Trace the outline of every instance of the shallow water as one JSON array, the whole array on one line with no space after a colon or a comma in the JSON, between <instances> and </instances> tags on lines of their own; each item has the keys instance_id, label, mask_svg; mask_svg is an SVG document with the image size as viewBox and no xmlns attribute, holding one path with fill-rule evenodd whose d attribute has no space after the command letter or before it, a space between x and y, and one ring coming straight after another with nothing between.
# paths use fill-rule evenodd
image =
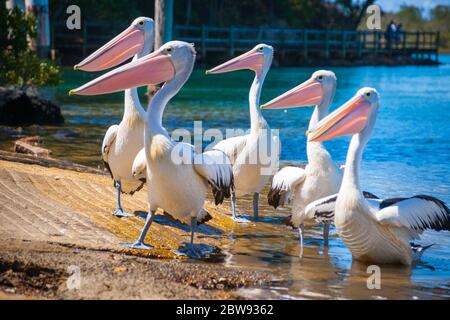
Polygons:
<instances>
[{"instance_id":1,"label":"shallow water","mask_svg":"<svg viewBox=\"0 0 450 320\"><path fill-rule=\"evenodd\" d=\"M279 210L275 213L264 203L262 222L245 227L237 227L231 237L230 244L224 248L226 255L225 264L271 272L276 280L263 288L253 288L241 290L242 295L252 298L297 299L444 299L450 298L450 259L449 255L450 235L436 232L426 232L421 243L437 243L426 252L420 262L412 268L392 266L381 266L381 290L371 290L367 289L367 279L372 274L367 273L368 265L352 261L350 252L336 235L335 230L331 228L331 237L328 249L323 247L321 226L315 226L306 230L304 256L299 259L298 232L282 224L283 218L288 214L288 210ZM246 199L243 208L250 208L250 199Z\"/></svg>"},{"instance_id":2,"label":"shallow water","mask_svg":"<svg viewBox=\"0 0 450 320\"><path fill-rule=\"evenodd\" d=\"M363 188L383 197L398 197L416 194L429 194L440 198L450 205L450 56L442 56L443 66L421 66L333 68L338 77L338 88L333 104L333 109L349 98L362 86L373 86L379 90L382 101L375 130L365 152L361 179ZM306 232L305 256L301 261L298 257L297 232L284 226L281 219L288 214L287 210L274 210L264 206L262 210L263 222L245 227L237 226L224 249L227 255L224 264L272 272L277 281L270 286L241 291L246 296L264 298L398 298L405 299L450 298L450 233L425 232L422 243L436 243L425 254L421 263L412 268L382 267L382 290L368 290L366 267L352 262L350 253L341 241L333 234L328 251L322 247L320 227L311 228ZM65 127L25 129L27 134L36 133L47 137L45 146L51 149L55 158L69 159L89 165L100 166L100 143L108 126L119 121L122 114L122 99L120 94L101 97L67 97L64 92L88 80L94 76L67 70L65 83L53 93L60 104L66 120ZM166 110L164 122L169 132L176 128L193 129L193 120L203 120L203 129L248 128L249 121L247 95L253 77L249 71L205 77L202 70L195 70L190 80ZM281 159L285 161L303 163L305 159L305 132L312 111L311 107L281 111L264 111L264 115L272 128L279 128L283 147ZM271 70L264 87L262 103L307 79L315 68L281 68ZM336 162L344 163L349 138L343 138L325 143ZM81 133L79 138L57 139L52 136L56 131L68 129ZM0 136L0 149L11 149L11 138ZM242 211L251 209L249 197L237 204Z\"/></svg>"}]
</instances>

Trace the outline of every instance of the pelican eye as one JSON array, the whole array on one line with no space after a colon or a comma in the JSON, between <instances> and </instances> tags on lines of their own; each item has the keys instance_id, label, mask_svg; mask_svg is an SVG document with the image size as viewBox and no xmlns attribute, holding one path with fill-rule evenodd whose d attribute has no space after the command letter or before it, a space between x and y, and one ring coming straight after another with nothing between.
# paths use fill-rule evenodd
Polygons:
<instances>
[{"instance_id":1,"label":"pelican eye","mask_svg":"<svg viewBox=\"0 0 450 320\"><path fill-rule=\"evenodd\" d=\"M323 76L321 75L316 78L320 81L324 80L323 79Z\"/></svg>"},{"instance_id":2,"label":"pelican eye","mask_svg":"<svg viewBox=\"0 0 450 320\"><path fill-rule=\"evenodd\" d=\"M171 51L172 53L172 48L170 47L169 46L166 50L166 52L170 53Z\"/></svg>"},{"instance_id":3,"label":"pelican eye","mask_svg":"<svg viewBox=\"0 0 450 320\"><path fill-rule=\"evenodd\" d=\"M369 93L368 91L366 94L367 97L370 97L371 95L370 91Z\"/></svg>"},{"instance_id":4,"label":"pelican eye","mask_svg":"<svg viewBox=\"0 0 450 320\"><path fill-rule=\"evenodd\" d=\"M263 47L259 47L258 50L262 52L263 51Z\"/></svg>"}]
</instances>

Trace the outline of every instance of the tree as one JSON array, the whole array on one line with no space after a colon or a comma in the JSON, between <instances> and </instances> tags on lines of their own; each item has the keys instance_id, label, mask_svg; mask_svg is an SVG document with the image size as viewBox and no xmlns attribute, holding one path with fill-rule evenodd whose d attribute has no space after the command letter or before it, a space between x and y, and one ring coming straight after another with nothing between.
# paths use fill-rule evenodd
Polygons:
<instances>
[{"instance_id":1,"label":"tree","mask_svg":"<svg viewBox=\"0 0 450 320\"><path fill-rule=\"evenodd\" d=\"M175 22L181 24L227 26L233 25L240 26L255 26L262 25L278 27L312 28L323 29L327 28L356 29L360 21L364 16L366 8L376 0L357 1L353 0L338 0L334 1L324 0L230 0L179 0L176 4L174 10Z\"/></svg>"},{"instance_id":2,"label":"tree","mask_svg":"<svg viewBox=\"0 0 450 320\"><path fill-rule=\"evenodd\" d=\"M430 14L431 18L431 22L434 29L442 31L450 32L450 6L440 5L438 5L432 9Z\"/></svg>"},{"instance_id":3,"label":"tree","mask_svg":"<svg viewBox=\"0 0 450 320\"><path fill-rule=\"evenodd\" d=\"M48 85L57 85L60 81L60 69L56 64L50 61L39 59L34 51L29 48L29 41L36 36L35 23L35 19L30 15L26 15L19 9L7 10L4 6L0 6L0 79L0 85L13 85L25 89L29 87Z\"/></svg>"},{"instance_id":4,"label":"tree","mask_svg":"<svg viewBox=\"0 0 450 320\"><path fill-rule=\"evenodd\" d=\"M414 6L406 5L402 5L399 11L396 15L398 20L404 25L405 29L414 30L419 30L424 28L424 20L422 16L422 12L420 8Z\"/></svg>"},{"instance_id":5,"label":"tree","mask_svg":"<svg viewBox=\"0 0 450 320\"><path fill-rule=\"evenodd\" d=\"M358 27L363 17L365 16L367 8L375 2L375 0L356 1L354 0L336 0L335 9L338 11L334 14L337 18L336 24L341 28L346 29L356 30Z\"/></svg>"},{"instance_id":6,"label":"tree","mask_svg":"<svg viewBox=\"0 0 450 320\"><path fill-rule=\"evenodd\" d=\"M49 0L50 14L50 18L53 23L60 21L66 17L66 8L74 3L81 8L81 16L84 21L95 22L103 22L108 25L109 30L115 32L120 30L131 23L138 16L153 16L153 8L147 12L138 7L142 1L94 0L96 1L88 0ZM153 1L146 0L144 1L153 5Z\"/></svg>"},{"instance_id":7,"label":"tree","mask_svg":"<svg viewBox=\"0 0 450 320\"><path fill-rule=\"evenodd\" d=\"M450 6L438 5L431 10L431 15L430 28L440 31L441 35L440 36L441 47L448 49L450 48Z\"/></svg>"}]
</instances>

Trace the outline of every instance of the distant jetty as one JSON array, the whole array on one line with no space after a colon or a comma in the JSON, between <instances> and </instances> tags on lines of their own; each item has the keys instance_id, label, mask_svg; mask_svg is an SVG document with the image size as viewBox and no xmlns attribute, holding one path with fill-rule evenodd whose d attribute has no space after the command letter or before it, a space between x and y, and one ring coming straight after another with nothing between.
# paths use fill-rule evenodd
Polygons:
<instances>
[{"instance_id":1,"label":"distant jetty","mask_svg":"<svg viewBox=\"0 0 450 320\"><path fill-rule=\"evenodd\" d=\"M402 33L400 37L391 41L385 41L384 32L378 30L369 31L329 30L274 28L265 27L253 28L231 26L227 27L173 25L173 38L189 42L195 43L200 63L211 65L232 57L247 50L258 43L265 43L274 46L275 50L274 64L278 66L363 65L392 65L415 64L439 64L439 58L440 36L439 32L420 31L410 32L406 31ZM56 27L54 35L54 46L61 55L64 64L70 65L78 62L80 56L85 56L99 48L104 42L115 34L108 26L96 23L86 23L81 32L68 33L57 30L64 30Z\"/></svg>"},{"instance_id":2,"label":"distant jetty","mask_svg":"<svg viewBox=\"0 0 450 320\"><path fill-rule=\"evenodd\" d=\"M223 56L233 57L237 53L243 52L254 45L263 42L274 46L276 52L275 61L278 65L287 66L336 65L387 65L410 64L439 64L439 32L403 32L397 40L385 41L383 32L379 31L318 30L308 29L254 28L240 28L235 27L221 28L206 26L197 27L176 25L174 31L178 39L195 43L202 58L208 60L216 54Z\"/></svg>"}]
</instances>

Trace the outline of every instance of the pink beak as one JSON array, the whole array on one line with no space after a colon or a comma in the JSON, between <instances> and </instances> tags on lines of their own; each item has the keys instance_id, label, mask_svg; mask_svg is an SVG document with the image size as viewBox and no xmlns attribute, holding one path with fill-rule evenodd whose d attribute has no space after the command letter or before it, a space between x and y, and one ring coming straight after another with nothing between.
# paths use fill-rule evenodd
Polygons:
<instances>
[{"instance_id":1,"label":"pink beak","mask_svg":"<svg viewBox=\"0 0 450 320\"><path fill-rule=\"evenodd\" d=\"M292 89L281 95L275 98L269 102L261 106L261 109L281 109L298 107L319 105L322 101L323 97L323 92L322 85L317 81L313 79L310 79L305 82Z\"/></svg>"},{"instance_id":2,"label":"pink beak","mask_svg":"<svg viewBox=\"0 0 450 320\"><path fill-rule=\"evenodd\" d=\"M151 84L155 85L172 80L175 76L175 68L169 56L160 51L156 51L151 54L122 66L103 75L76 89L69 91L69 95L77 94L78 95L96 95L117 92L127 89Z\"/></svg>"},{"instance_id":3,"label":"pink beak","mask_svg":"<svg viewBox=\"0 0 450 320\"><path fill-rule=\"evenodd\" d=\"M134 26L130 26L120 34L78 64L74 66L74 70L80 70L92 72L96 71L100 71L114 67L129 59L142 50L144 45L144 35L143 31Z\"/></svg>"},{"instance_id":4,"label":"pink beak","mask_svg":"<svg viewBox=\"0 0 450 320\"><path fill-rule=\"evenodd\" d=\"M264 63L264 55L262 52L258 52L255 48L249 51L222 64L212 69L206 71L206 74L216 74L229 72L238 70L242 70L247 69L252 70L258 73L262 70Z\"/></svg>"},{"instance_id":5,"label":"pink beak","mask_svg":"<svg viewBox=\"0 0 450 320\"><path fill-rule=\"evenodd\" d=\"M319 142L329 140L335 137L355 134L361 132L365 127L367 123L369 114L371 108L371 104L359 95L357 95L323 119L320 121L312 131L308 133L308 141L315 141Z\"/></svg>"}]
</instances>

